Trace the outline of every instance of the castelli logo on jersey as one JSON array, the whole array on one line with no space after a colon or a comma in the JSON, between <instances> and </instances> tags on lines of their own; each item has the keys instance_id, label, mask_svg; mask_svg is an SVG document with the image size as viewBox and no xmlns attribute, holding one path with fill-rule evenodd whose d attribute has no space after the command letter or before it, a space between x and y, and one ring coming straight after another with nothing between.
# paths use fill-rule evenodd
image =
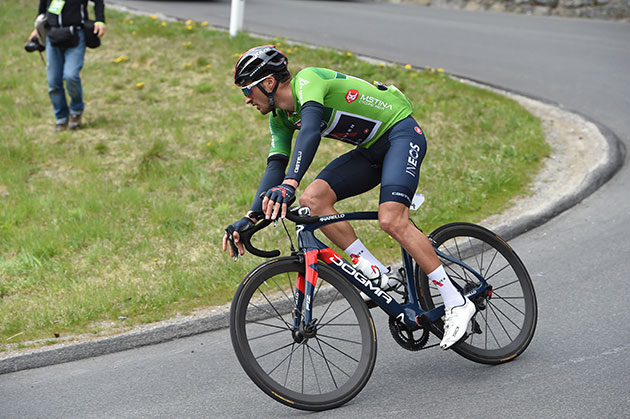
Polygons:
<instances>
[{"instance_id":1,"label":"castelli logo on jersey","mask_svg":"<svg viewBox=\"0 0 630 419\"><path fill-rule=\"evenodd\" d=\"M414 129L418 134L422 135L422 131L419 127L415 126L417 127L414 127Z\"/></svg>"},{"instance_id":2,"label":"castelli logo on jersey","mask_svg":"<svg viewBox=\"0 0 630 419\"><path fill-rule=\"evenodd\" d=\"M358 97L359 93L358 91L354 89L351 89L347 92L346 97L346 101L349 103L354 102Z\"/></svg>"}]
</instances>

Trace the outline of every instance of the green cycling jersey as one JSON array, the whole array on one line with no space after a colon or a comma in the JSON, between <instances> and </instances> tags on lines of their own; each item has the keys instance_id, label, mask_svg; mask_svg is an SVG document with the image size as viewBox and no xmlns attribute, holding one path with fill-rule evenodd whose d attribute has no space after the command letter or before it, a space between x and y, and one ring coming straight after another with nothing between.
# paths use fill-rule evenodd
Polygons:
<instances>
[{"instance_id":1,"label":"green cycling jersey","mask_svg":"<svg viewBox=\"0 0 630 419\"><path fill-rule=\"evenodd\" d=\"M300 128L300 110L302 105L310 101L320 103L325 108L320 127L321 136L368 148L373 144L392 126L412 114L412 105L405 95L395 86L374 85L364 80L328 69L310 67L302 70L291 80L291 88L295 102L295 112L278 110L270 119L271 145L269 156L279 155L290 156L293 133Z\"/></svg>"}]
</instances>

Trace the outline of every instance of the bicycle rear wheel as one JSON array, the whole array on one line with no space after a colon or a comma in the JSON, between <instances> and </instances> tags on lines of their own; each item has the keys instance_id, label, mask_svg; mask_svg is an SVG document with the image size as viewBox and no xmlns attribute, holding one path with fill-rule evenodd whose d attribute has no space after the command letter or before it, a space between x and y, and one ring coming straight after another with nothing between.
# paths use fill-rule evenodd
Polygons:
<instances>
[{"instance_id":1,"label":"bicycle rear wheel","mask_svg":"<svg viewBox=\"0 0 630 419\"><path fill-rule=\"evenodd\" d=\"M274 399L288 406L305 410L323 410L337 407L349 401L359 393L368 381L376 360L376 338L374 324L367 307L353 287L333 270L325 265L319 264L319 277L312 303L313 318L317 320L314 334L302 339L296 335L293 325L293 312L297 274L304 275L304 264L295 257L274 259L256 268L243 280L233 299L230 316L230 328L232 343L238 359L245 371L257 386Z\"/></svg>"},{"instance_id":2,"label":"bicycle rear wheel","mask_svg":"<svg viewBox=\"0 0 630 419\"><path fill-rule=\"evenodd\" d=\"M533 337L537 321L537 302L532 282L525 267L517 255L507 243L491 231L477 225L465 223L453 223L438 228L429 236L437 249L455 259L462 261L482 275L492 288L492 293L478 296L474 301L478 311L469 324L467 338L452 347L455 352L472 361L487 364L500 364L514 359L526 349ZM429 283L426 275L416 266L416 279L421 294L419 298L424 310L429 310L443 303L436 285ZM464 268L445 259L440 259L452 282L467 292L479 286L479 280ZM443 330L443 322L440 318L435 324L439 330Z\"/></svg>"}]
</instances>

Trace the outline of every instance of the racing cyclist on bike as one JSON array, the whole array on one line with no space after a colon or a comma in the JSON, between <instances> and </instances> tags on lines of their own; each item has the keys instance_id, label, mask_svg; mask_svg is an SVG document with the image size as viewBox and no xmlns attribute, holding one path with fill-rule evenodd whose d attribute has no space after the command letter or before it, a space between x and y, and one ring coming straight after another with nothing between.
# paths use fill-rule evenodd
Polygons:
<instances>
[{"instance_id":1,"label":"racing cyclist on bike","mask_svg":"<svg viewBox=\"0 0 630 419\"><path fill-rule=\"evenodd\" d=\"M263 209L266 218L274 220L286 216L287 204L294 196L300 182L313 159L322 136L353 144L356 148L340 156L327 165L304 191L298 203L309 208L314 216L337 214L334 205L337 201L364 193L380 184L378 216L380 227L404 247L439 290L445 305L445 331L440 346L445 350L464 337L468 323L476 311L474 304L458 292L451 282L426 236L409 221L409 207L418 184L420 166L426 151L426 141L423 132L412 116L412 105L405 95L394 86L374 85L358 78L328 69L310 67L298 72L293 79L287 68L288 58L271 44L250 49L239 58L235 66L234 81L246 95L245 103L254 106L264 115L270 113L271 147L265 170L252 205L246 216L228 227L241 255L245 253L238 233L256 222L248 217L253 211ZM363 253L385 273L384 267L365 249L348 222L338 222L322 228L323 233L335 244L349 254ZM294 130L299 130L292 155L291 146ZM223 238L223 251L227 248L227 232ZM258 197L265 193L264 200Z\"/></svg>"}]
</instances>

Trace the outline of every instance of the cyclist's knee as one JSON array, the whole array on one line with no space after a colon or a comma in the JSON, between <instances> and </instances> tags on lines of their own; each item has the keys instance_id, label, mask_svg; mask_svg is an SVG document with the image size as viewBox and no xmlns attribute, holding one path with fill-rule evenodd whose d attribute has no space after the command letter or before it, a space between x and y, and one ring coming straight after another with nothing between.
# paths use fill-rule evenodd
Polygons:
<instances>
[{"instance_id":1,"label":"cyclist's knee","mask_svg":"<svg viewBox=\"0 0 630 419\"><path fill-rule=\"evenodd\" d=\"M379 206L379 224L382 230L397 240L401 237L410 226L408 215L408 208L402 204L395 202L385 202Z\"/></svg>"},{"instance_id":2,"label":"cyclist's knee","mask_svg":"<svg viewBox=\"0 0 630 419\"><path fill-rule=\"evenodd\" d=\"M322 210L326 210L333 206L336 201L336 195L327 182L318 179L308 186L301 196L299 200L300 205L309 207L314 215L315 215Z\"/></svg>"}]
</instances>

